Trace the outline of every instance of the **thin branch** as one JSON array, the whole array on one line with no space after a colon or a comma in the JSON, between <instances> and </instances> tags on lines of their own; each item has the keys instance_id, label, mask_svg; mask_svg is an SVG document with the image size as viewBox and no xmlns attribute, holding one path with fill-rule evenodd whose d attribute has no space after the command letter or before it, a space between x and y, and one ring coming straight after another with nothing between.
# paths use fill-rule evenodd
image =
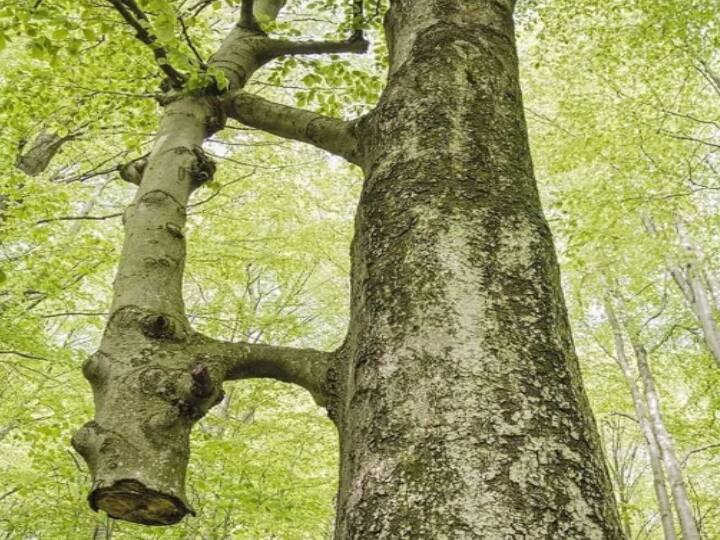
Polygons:
<instances>
[{"instance_id":1,"label":"thin branch","mask_svg":"<svg viewBox=\"0 0 720 540\"><path fill-rule=\"evenodd\" d=\"M277 58L283 56L305 55L349 53L360 54L366 53L370 45L364 38L362 33L356 33L350 39L342 41L309 41L269 40L267 54L271 58Z\"/></svg>"},{"instance_id":2,"label":"thin branch","mask_svg":"<svg viewBox=\"0 0 720 540\"><path fill-rule=\"evenodd\" d=\"M20 488L14 488L1 495L0 496L0 501L1 501L12 495L20 490Z\"/></svg>"},{"instance_id":3,"label":"thin branch","mask_svg":"<svg viewBox=\"0 0 720 540\"><path fill-rule=\"evenodd\" d=\"M187 26L182 16L178 16L177 19L180 25L182 33L191 51L197 60L200 67L206 67L206 63L197 49L194 43L190 37Z\"/></svg>"},{"instance_id":4,"label":"thin branch","mask_svg":"<svg viewBox=\"0 0 720 540\"><path fill-rule=\"evenodd\" d=\"M70 316L106 316L109 314L106 312L83 312L80 311L76 312L71 312L53 313L44 315L40 315L40 318L54 318Z\"/></svg>"},{"instance_id":5,"label":"thin branch","mask_svg":"<svg viewBox=\"0 0 720 540\"><path fill-rule=\"evenodd\" d=\"M711 444L698 448L694 449L688 452L682 460L681 462L681 466L685 466L692 455L699 453L716 448L720 448L720 443L715 443Z\"/></svg>"},{"instance_id":6,"label":"thin branch","mask_svg":"<svg viewBox=\"0 0 720 540\"><path fill-rule=\"evenodd\" d=\"M120 217L124 214L121 212L102 216L64 216L55 218L51 218L39 220L34 223L39 224L37 225L61 221L91 220L105 220Z\"/></svg>"},{"instance_id":7,"label":"thin branch","mask_svg":"<svg viewBox=\"0 0 720 540\"><path fill-rule=\"evenodd\" d=\"M229 116L251 127L263 130L272 134L310 144L358 164L357 140L353 132L353 123L329 117L316 113L271 102L257 96L243 92L237 92L229 97L225 104L226 111Z\"/></svg>"},{"instance_id":8,"label":"thin branch","mask_svg":"<svg viewBox=\"0 0 720 540\"><path fill-rule=\"evenodd\" d=\"M169 64L167 52L164 48L156 44L157 38L146 29L145 25L149 26L149 21L143 11L131 0L107 0L120 14L127 23L135 30L137 39L150 47L160 68L167 76L174 87L178 88L182 87L186 79L185 75L177 71Z\"/></svg>"},{"instance_id":9,"label":"thin branch","mask_svg":"<svg viewBox=\"0 0 720 540\"><path fill-rule=\"evenodd\" d=\"M46 358L14 350L0 350L0 355L12 355L17 356L23 358L34 360L48 361L49 362L50 360Z\"/></svg>"},{"instance_id":10,"label":"thin branch","mask_svg":"<svg viewBox=\"0 0 720 540\"><path fill-rule=\"evenodd\" d=\"M720 149L720 145L714 143L709 141L686 135L682 135L676 134L664 129L659 130L659 132L664 134L674 139L679 140L692 142Z\"/></svg>"}]
</instances>

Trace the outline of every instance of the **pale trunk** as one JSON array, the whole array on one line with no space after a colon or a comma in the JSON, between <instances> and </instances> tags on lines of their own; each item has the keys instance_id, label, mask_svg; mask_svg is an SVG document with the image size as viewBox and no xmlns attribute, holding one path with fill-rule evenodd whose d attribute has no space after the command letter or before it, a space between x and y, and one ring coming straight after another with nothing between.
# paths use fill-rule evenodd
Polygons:
<instances>
[{"instance_id":1,"label":"pale trunk","mask_svg":"<svg viewBox=\"0 0 720 540\"><path fill-rule=\"evenodd\" d=\"M698 260L694 256L684 268L667 257L666 264L668 270L684 297L688 306L695 316L707 347L713 357L715 364L720 368L720 330L715 322L710 294L702 279L702 273L698 267ZM692 253L694 250L687 233L682 223L678 223L676 229L684 248ZM647 214L643 219L644 226L650 234L657 235L657 229L653 220Z\"/></svg>"},{"instance_id":2,"label":"pale trunk","mask_svg":"<svg viewBox=\"0 0 720 540\"><path fill-rule=\"evenodd\" d=\"M684 224L680 220L676 225L676 230L682 246L688 252L689 260L686 266L686 272L682 273L679 269L673 269L673 276L676 280L684 278L684 284L680 287L690 292L685 296L700 325L705 342L715 361L716 365L720 368L720 331L714 317L711 295L702 278L702 272L700 268L700 258L695 247L692 243Z\"/></svg>"},{"instance_id":3,"label":"pale trunk","mask_svg":"<svg viewBox=\"0 0 720 540\"><path fill-rule=\"evenodd\" d=\"M166 104L152 151L142 172L142 179L133 202L124 213L125 240L114 284L114 294L107 325L99 350L86 361L82 370L94 389L95 418L76 433L72 443L87 461L94 480L89 499L92 508L105 510L110 516L147 524L168 524L176 522L192 510L185 499L184 484L189 451L188 440L192 426L222 395L221 383L225 375L224 366L208 355L204 339L194 334L186 318L182 294L182 280L185 261L185 238L186 208L191 193L211 177L214 168L201 151L204 140L224 123L223 114L218 99L210 97L183 97ZM230 35L214 58L214 64L223 69L234 85L240 87L259 65L253 47L254 35L237 28Z\"/></svg>"},{"instance_id":4,"label":"pale trunk","mask_svg":"<svg viewBox=\"0 0 720 540\"><path fill-rule=\"evenodd\" d=\"M631 335L639 372L642 380L647 403L649 416L653 432L660 448L663 461L670 485L674 503L684 540L696 540L700 538L690 502L685 485L680 464L675 453L673 440L666 428L660 408L659 397L656 390L653 376L647 360L647 353L644 347L637 339Z\"/></svg>"},{"instance_id":5,"label":"pale trunk","mask_svg":"<svg viewBox=\"0 0 720 540\"><path fill-rule=\"evenodd\" d=\"M613 331L615 350L615 358L629 387L635 411L635 415L646 443L646 447L652 473L654 489L665 540L675 540L676 536L670 500L668 496L660 449L647 414L647 404L638 386L629 364L625 350L625 346L621 327L616 317L609 298L605 300L605 312Z\"/></svg>"}]
</instances>

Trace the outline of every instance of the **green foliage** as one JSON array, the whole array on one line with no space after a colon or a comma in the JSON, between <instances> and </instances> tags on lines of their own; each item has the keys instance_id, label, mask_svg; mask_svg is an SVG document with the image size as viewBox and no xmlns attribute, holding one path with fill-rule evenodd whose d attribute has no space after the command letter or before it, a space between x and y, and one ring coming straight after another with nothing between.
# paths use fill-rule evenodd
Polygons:
<instances>
[{"instance_id":1,"label":"green foliage","mask_svg":"<svg viewBox=\"0 0 720 540\"><path fill-rule=\"evenodd\" d=\"M653 349L651 359L667 423L676 443L705 538L720 537L720 432L717 423L720 380L691 311L667 271L668 262L699 265L711 290L720 267L718 169L720 91L711 75L719 73L717 11L711 0L653 1L541 0L521 3L519 38L528 119L537 171L562 264L565 287L586 384L610 458L628 465L633 486L620 510L638 537L660 538L650 476L628 389L612 357L612 335L600 303L611 286L627 299L628 322ZM18 0L0 5L0 308L0 494L0 531L9 538L83 538L106 521L86 509L87 470L68 443L72 431L91 416L90 392L79 365L98 344L121 239L120 216L135 190L118 179L115 167L147 152L157 126L157 95L164 76L148 47L105 4L83 0ZM197 328L215 337L332 349L342 341L347 318L348 247L360 181L357 172L317 152L232 125L207 145L221 165L214 181L196 193L190 208L185 295L188 313ZM205 419L195 432L187 490L199 516L171 529L149 529L112 523L113 538L327 538L332 528L337 453L335 429L305 393L282 384L246 381L228 386L228 399ZM250 90L327 114L348 117L366 113L382 92L388 59L380 28L385 2L367 0L363 23L373 47L366 57L288 58L277 61L250 83ZM188 91L224 82L203 66L239 13L238 1L194 2L146 0L139 3L149 14L148 29L166 51L169 64L188 77ZM296 1L267 30L285 38L346 39L357 25L350 2ZM31 179L15 168L15 159L42 131L73 137L42 175ZM688 252L676 234L675 223L683 222L696 249ZM643 228L642 216L653 217L659 232L653 236Z\"/></svg>"},{"instance_id":2,"label":"green foliage","mask_svg":"<svg viewBox=\"0 0 720 540\"><path fill-rule=\"evenodd\" d=\"M635 535L662 538L646 460L645 443L636 425L629 393L614 360L613 337L602 308L603 297L611 291L626 298L626 324L641 336L651 353L651 367L659 387L662 410L676 444L704 538L720 536L720 521L717 479L720 462L716 416L720 400L717 389L720 376L688 304L668 270L670 265L699 268L717 314L718 238L718 117L720 88L713 84L711 73L718 70L716 50L720 39L713 2L610 2L549 0L537 3L524 14L524 89L536 167L558 246L574 332L591 400L604 434L608 456L622 454L635 472L630 498L621 509ZM678 225L686 227L694 249L689 251L676 230ZM653 220L658 232L650 235L643 221Z\"/></svg>"}]
</instances>

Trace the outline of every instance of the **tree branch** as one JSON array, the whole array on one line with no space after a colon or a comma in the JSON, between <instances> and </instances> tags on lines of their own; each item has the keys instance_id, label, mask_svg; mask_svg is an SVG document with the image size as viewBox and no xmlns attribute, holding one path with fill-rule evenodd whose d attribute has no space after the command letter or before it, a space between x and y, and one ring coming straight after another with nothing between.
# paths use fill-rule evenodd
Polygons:
<instances>
[{"instance_id":1,"label":"tree branch","mask_svg":"<svg viewBox=\"0 0 720 540\"><path fill-rule=\"evenodd\" d=\"M279 40L275 39L269 40L267 54L272 58L277 58L282 56L295 55L333 54L346 53L350 53L361 54L367 52L369 44L364 38L361 32L356 32L350 39L342 41L301 41Z\"/></svg>"},{"instance_id":2,"label":"tree branch","mask_svg":"<svg viewBox=\"0 0 720 540\"><path fill-rule=\"evenodd\" d=\"M82 134L82 129L79 129L66 136L61 137L55 133L46 131L41 131L27 152L22 153L23 147L21 146L16 162L16 167L29 176L36 176L45 171L54 157L62 148L66 143L79 138Z\"/></svg>"},{"instance_id":3,"label":"tree branch","mask_svg":"<svg viewBox=\"0 0 720 540\"><path fill-rule=\"evenodd\" d=\"M344 121L312 112L275 103L245 92L237 92L229 97L225 104L226 114L231 117L250 127L257 128L272 134L310 144L344 158L353 163L358 164L357 141L353 131L353 122Z\"/></svg>"},{"instance_id":4,"label":"tree branch","mask_svg":"<svg viewBox=\"0 0 720 540\"><path fill-rule=\"evenodd\" d=\"M300 349L260 344L223 342L202 336L200 344L201 350L209 352L211 357L216 357L221 359L225 369L225 380L238 380L254 378L269 378L284 382L297 384L310 392L318 405L324 405L328 402L327 374L335 353L324 352L311 349Z\"/></svg>"},{"instance_id":5,"label":"tree branch","mask_svg":"<svg viewBox=\"0 0 720 540\"><path fill-rule=\"evenodd\" d=\"M144 13L133 0L108 0L111 5L116 9L127 23L135 30L137 38L143 43L150 47L160 68L168 77L173 87L178 88L182 87L186 78L183 74L174 69L169 63L166 50L162 47L156 44L157 38L147 30L145 25L149 26L149 21Z\"/></svg>"},{"instance_id":6,"label":"tree branch","mask_svg":"<svg viewBox=\"0 0 720 540\"><path fill-rule=\"evenodd\" d=\"M259 30L259 27L255 18L253 11L254 4L254 0L242 0L241 15L241 19L239 25L240 26L249 30Z\"/></svg>"}]
</instances>

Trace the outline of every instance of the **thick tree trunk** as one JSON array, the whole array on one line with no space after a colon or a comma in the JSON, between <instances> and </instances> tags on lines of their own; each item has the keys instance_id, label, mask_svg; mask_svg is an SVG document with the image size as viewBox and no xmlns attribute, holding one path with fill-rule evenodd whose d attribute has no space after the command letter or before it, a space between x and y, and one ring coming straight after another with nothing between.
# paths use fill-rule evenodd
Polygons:
<instances>
[{"instance_id":1,"label":"thick tree trunk","mask_svg":"<svg viewBox=\"0 0 720 540\"><path fill-rule=\"evenodd\" d=\"M635 415L646 443L646 447L653 479L653 485L654 489L665 540L675 540L676 536L670 500L667 490L660 449L647 414L647 404L632 372L625 350L625 344L620 323L615 315L611 300L608 296L605 300L605 312L613 331L615 350L615 358L629 387L635 411Z\"/></svg>"},{"instance_id":2,"label":"thick tree trunk","mask_svg":"<svg viewBox=\"0 0 720 540\"><path fill-rule=\"evenodd\" d=\"M341 472L336 539L351 538L605 538L623 538L593 418L584 393L568 325L550 231L543 216L533 176L520 90L510 1L395 0L385 21L392 58L389 84L376 110L356 126L366 178L357 215L352 255L352 320L337 378L338 401L330 408L341 432Z\"/></svg>"}]
</instances>

